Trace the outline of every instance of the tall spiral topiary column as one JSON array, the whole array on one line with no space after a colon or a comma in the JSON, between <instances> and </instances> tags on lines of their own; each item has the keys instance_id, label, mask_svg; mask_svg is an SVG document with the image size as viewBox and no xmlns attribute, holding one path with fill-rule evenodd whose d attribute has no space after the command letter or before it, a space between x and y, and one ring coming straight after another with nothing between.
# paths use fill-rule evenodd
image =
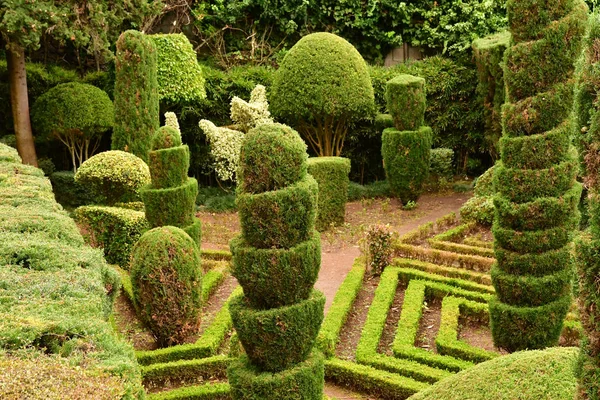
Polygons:
<instances>
[{"instance_id":1,"label":"tall spiral topiary column","mask_svg":"<svg viewBox=\"0 0 600 400\"><path fill-rule=\"evenodd\" d=\"M151 150L148 155L148 163L152 183L141 190L140 193L145 206L146 217L152 227L167 226L174 226L183 229L199 246L201 238L201 221L195 217L196 206L195 202L198 191L197 179L188 177L188 172L190 155L188 146L182 144L179 132L171 127L164 126L157 130L151 142Z\"/></svg>"},{"instance_id":2,"label":"tall spiral topiary column","mask_svg":"<svg viewBox=\"0 0 600 400\"><path fill-rule=\"evenodd\" d=\"M388 109L394 122L394 127L385 129L382 138L382 153L385 171L393 193L398 196L403 204L417 200L421 194L423 184L428 175L432 140L432 129L423 125L426 102L425 79L409 75L399 75L387 83L385 95Z\"/></svg>"},{"instance_id":3,"label":"tall spiral topiary column","mask_svg":"<svg viewBox=\"0 0 600 400\"><path fill-rule=\"evenodd\" d=\"M280 400L284 399L315 400L322 398L324 375L323 356L313 348L323 317L325 298L323 294L313 289L320 268L321 256L320 236L315 230L318 184L307 172L306 146L296 131L284 125L266 124L253 129L246 135L241 151L237 202L243 233L229 244L233 255L233 274L244 289L244 294L232 300L230 310L234 326L247 355L232 363L227 371L233 399L247 399Z\"/></svg>"},{"instance_id":4,"label":"tall spiral topiary column","mask_svg":"<svg viewBox=\"0 0 600 400\"><path fill-rule=\"evenodd\" d=\"M571 255L573 231L577 226L579 218L577 207L582 188L576 181L578 169L577 154L571 143L571 111L573 103L574 62L579 56L587 18L587 8L582 0L569 0L554 2L543 0L509 0L507 6L512 37L510 46L505 56L505 81L507 92L507 102L503 108L503 135L500 141L501 160L495 168L494 183L497 194L494 200L495 218L493 229L497 262L491 272L497 297L490 302L491 329L496 346L512 351L547 347L557 344L566 314L572 302L571 291L573 264Z\"/></svg>"}]
</instances>

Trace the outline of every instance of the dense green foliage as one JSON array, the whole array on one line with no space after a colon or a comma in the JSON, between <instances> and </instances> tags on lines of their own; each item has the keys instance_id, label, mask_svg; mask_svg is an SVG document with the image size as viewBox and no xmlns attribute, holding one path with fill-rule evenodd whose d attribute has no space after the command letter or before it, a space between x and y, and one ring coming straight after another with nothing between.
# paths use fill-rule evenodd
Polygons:
<instances>
[{"instance_id":1,"label":"dense green foliage","mask_svg":"<svg viewBox=\"0 0 600 400\"><path fill-rule=\"evenodd\" d=\"M498 295L490 304L491 327L495 344L510 351L548 347L558 342L564 319L571 303L571 280L573 264L569 261L559 266L549 265L540 269L540 263L551 259L547 254L570 246L573 231L577 226L579 217L576 201L567 202L566 206L562 206L569 193L581 193L581 187L575 180L578 167L575 153L569 150L570 139L569 120L573 101L574 63L579 54L586 26L587 6L580 0L551 4L539 0L518 1L512 0L507 3L512 41L505 57L504 75L506 86L507 103L503 109L503 136L500 141L501 161L495 166L493 186L497 194L494 200L496 214L493 231L498 262L493 271L492 280ZM520 270L506 263L506 253L535 262L535 274L525 263ZM509 215L516 212L516 218Z\"/></svg>"},{"instance_id":2,"label":"dense green foliage","mask_svg":"<svg viewBox=\"0 0 600 400\"><path fill-rule=\"evenodd\" d=\"M296 127L319 156L339 156L343 148L349 125L357 121L370 118L374 112L374 95L366 63L355 48L345 40L335 35L323 32L307 35L297 42L286 55L275 75L271 95L271 108L274 116Z\"/></svg>"},{"instance_id":3,"label":"dense green foliage","mask_svg":"<svg viewBox=\"0 0 600 400\"><path fill-rule=\"evenodd\" d=\"M185 34L179 34L159 34L147 36L155 43L157 54L157 77L159 97L161 101L172 104L177 104L194 103L203 100L206 96L202 71L197 61L197 56L195 51Z\"/></svg>"},{"instance_id":4,"label":"dense green foliage","mask_svg":"<svg viewBox=\"0 0 600 400\"><path fill-rule=\"evenodd\" d=\"M200 324L202 281L199 250L195 242L181 229L171 226L163 226L151 230L145 233L136 244L131 255L131 277L135 303L140 317L151 330L161 346L166 346L183 343L187 336L195 332Z\"/></svg>"},{"instance_id":5,"label":"dense green foliage","mask_svg":"<svg viewBox=\"0 0 600 400\"><path fill-rule=\"evenodd\" d=\"M498 142L502 134L501 117L501 108L505 101L504 75L501 63L504 61L504 54L509 44L511 34L507 31L503 31L474 41L472 45L477 66L479 81L477 90L480 100L483 104L484 108L485 128L485 135L486 146L493 158L497 159L499 155Z\"/></svg>"},{"instance_id":6,"label":"dense green foliage","mask_svg":"<svg viewBox=\"0 0 600 400\"><path fill-rule=\"evenodd\" d=\"M425 79L406 74L400 74L386 83L385 99L388 111L392 117L394 126L398 131L414 131L419 129L424 123L424 115L426 108L426 98Z\"/></svg>"},{"instance_id":7,"label":"dense green foliage","mask_svg":"<svg viewBox=\"0 0 600 400\"><path fill-rule=\"evenodd\" d=\"M112 150L124 150L132 153L146 161L150 147L150 140L159 126L159 97L157 75L157 49L153 42L141 32L130 30L122 33L117 42L116 63L116 76L114 96L115 118L115 124L112 139Z\"/></svg>"},{"instance_id":8,"label":"dense green foliage","mask_svg":"<svg viewBox=\"0 0 600 400\"><path fill-rule=\"evenodd\" d=\"M573 371L576 358L576 351L571 348L553 348L546 350L521 352L491 360L459 373L432 386L411 397L410 400L464 400L513 399L536 400L541 398L551 400L573 400L576 390L576 381Z\"/></svg>"},{"instance_id":9,"label":"dense green foliage","mask_svg":"<svg viewBox=\"0 0 600 400\"><path fill-rule=\"evenodd\" d=\"M330 226L343 224L345 217L346 208L345 208L348 196L349 176L351 167L349 159L338 157L317 157L308 159L308 173L313 176L319 185L318 192L318 208L316 224L317 230L322 231L328 229Z\"/></svg>"},{"instance_id":10,"label":"dense green foliage","mask_svg":"<svg viewBox=\"0 0 600 400\"><path fill-rule=\"evenodd\" d=\"M494 219L495 208L493 198L494 200L495 190L493 184L494 166L478 177L475 183L474 196L470 199L461 207L460 212L461 218L466 222L475 222L485 226L492 226ZM500 200L497 204L505 204L509 207L513 207L515 203Z\"/></svg>"},{"instance_id":11,"label":"dense green foliage","mask_svg":"<svg viewBox=\"0 0 600 400\"><path fill-rule=\"evenodd\" d=\"M66 146L70 153L74 171L97 149L101 136L112 128L114 124L114 112L113 103L105 92L93 85L72 82L57 85L39 97L33 105L31 111L31 119L36 132L43 138L54 139L59 141Z\"/></svg>"},{"instance_id":12,"label":"dense green foliage","mask_svg":"<svg viewBox=\"0 0 600 400\"><path fill-rule=\"evenodd\" d=\"M112 390L117 389L124 399L143 398L144 393L139 372L132 347L118 338L108 320L115 297L119 291L120 283L119 277L104 261L100 252L85 245L76 225L55 201L50 183L39 169L22 165L15 149L0 144L0 258L0 278L4 299L0 306L2 324L0 328L0 347L11 352L11 359L23 358L23 368L27 368L27 360L35 360L35 364L42 369L48 368L51 379L65 386L56 398L69 397L77 391L69 393L68 382L74 383L73 377L106 385ZM38 397L41 390L48 390L43 396L50 395L57 386L39 382L37 374L35 379L23 379L15 397ZM0 397L11 398L11 385L3 382L0 391ZM12 367L6 364L7 359L3 357L2 368L6 376L14 376ZM14 372L25 378L18 369ZM85 385L76 385L81 388L83 394ZM106 374L114 376L109 379Z\"/></svg>"},{"instance_id":13,"label":"dense green foliage","mask_svg":"<svg viewBox=\"0 0 600 400\"><path fill-rule=\"evenodd\" d=\"M230 243L234 260L232 273L244 289L244 294L233 299L229 305L232 321L249 360L232 365L228 372L233 399L321 398L324 372L320 356L316 359L309 356L322 323L325 298L322 293L312 289L318 275L321 259L319 234L314 230L317 207L318 183L307 172L306 146L296 131L281 124L266 124L252 130L247 134L241 150L239 182L236 202L239 210L242 234Z\"/></svg>"},{"instance_id":14,"label":"dense green foliage","mask_svg":"<svg viewBox=\"0 0 600 400\"><path fill-rule=\"evenodd\" d=\"M59 171L53 173L49 176L57 202L66 207L76 207L88 204L100 204L104 202L104 199L93 195L89 188L81 184L75 182L75 174L71 171Z\"/></svg>"},{"instance_id":15,"label":"dense green foliage","mask_svg":"<svg viewBox=\"0 0 600 400\"><path fill-rule=\"evenodd\" d=\"M113 205L119 202L131 201L139 199L139 192L143 186L150 182L150 175L148 167L143 160L130 153L116 150L100 153L93 156L83 163L75 175L75 182L88 188L97 197L101 196L108 205Z\"/></svg>"},{"instance_id":16,"label":"dense green foliage","mask_svg":"<svg viewBox=\"0 0 600 400\"><path fill-rule=\"evenodd\" d=\"M453 172L454 150L447 148L437 148L431 149L430 156L430 176L439 179L443 178L447 180L451 180L453 176Z\"/></svg>"},{"instance_id":17,"label":"dense green foliage","mask_svg":"<svg viewBox=\"0 0 600 400\"><path fill-rule=\"evenodd\" d=\"M152 147L148 155L149 167L152 183L141 189L140 193L145 206L146 217L152 227L167 226L176 226L186 231L199 246L201 238L201 223L195 216L198 185L196 179L188 177L189 159L189 149L187 145L182 145L178 131L171 127L161 127L155 133L151 141Z\"/></svg>"}]
</instances>

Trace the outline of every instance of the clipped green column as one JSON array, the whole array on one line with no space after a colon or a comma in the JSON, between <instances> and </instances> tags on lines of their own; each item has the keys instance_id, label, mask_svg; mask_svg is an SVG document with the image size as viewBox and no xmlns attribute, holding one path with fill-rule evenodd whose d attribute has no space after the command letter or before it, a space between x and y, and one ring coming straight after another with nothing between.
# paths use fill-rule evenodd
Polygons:
<instances>
[{"instance_id":1,"label":"clipped green column","mask_svg":"<svg viewBox=\"0 0 600 400\"><path fill-rule=\"evenodd\" d=\"M189 159L189 149L187 145L182 145L180 134L177 130L171 127L161 127L156 131L148 157L148 163L152 183L141 190L141 196L145 206L146 218L152 227L167 226L174 226L183 229L199 246L201 238L201 221L195 217L196 207L195 201L198 193L197 179L188 177Z\"/></svg>"},{"instance_id":2,"label":"clipped green column","mask_svg":"<svg viewBox=\"0 0 600 400\"><path fill-rule=\"evenodd\" d=\"M490 272L497 296L490 303L491 329L496 346L512 351L541 348L557 345L565 317L572 302L571 294L573 270L572 255L572 239L579 220L577 208L582 188L576 181L578 169L577 154L571 143L571 115L573 103L574 63L579 56L587 18L587 7L581 0L550 2L543 0L509 0L507 6L512 40L505 56L505 78L507 101L503 108L503 135L500 141L501 160L496 164L494 176L495 198L494 245L497 262Z\"/></svg>"},{"instance_id":3,"label":"clipped green column","mask_svg":"<svg viewBox=\"0 0 600 400\"><path fill-rule=\"evenodd\" d=\"M349 159L340 157L316 157L308 159L308 173L312 175L317 181L319 186L318 203L318 210L316 224L317 230L322 231L327 229L332 225L340 225L344 223L345 219L345 206L347 202L349 181L349 175L351 167L351 163Z\"/></svg>"},{"instance_id":4,"label":"clipped green column","mask_svg":"<svg viewBox=\"0 0 600 400\"><path fill-rule=\"evenodd\" d=\"M393 193L405 204L411 201L417 201L422 191L423 184L428 175L432 142L432 132L431 128L424 126L424 115L426 107L425 79L410 75L399 75L387 83L385 96L388 110L392 117L395 127L384 129L382 139L382 153L386 175Z\"/></svg>"},{"instance_id":5,"label":"clipped green column","mask_svg":"<svg viewBox=\"0 0 600 400\"><path fill-rule=\"evenodd\" d=\"M241 149L237 202L240 218L242 234L230 242L233 259L232 273L244 289L244 294L232 299L229 308L234 326L246 355L232 363L227 372L233 400L284 400L288 399L321 400L323 395L324 363L322 354L313 348L323 319L325 296L314 288L321 262L320 234L315 230L318 184L307 172L306 145L296 131L284 125L276 124L265 124L248 131Z\"/></svg>"},{"instance_id":6,"label":"clipped green column","mask_svg":"<svg viewBox=\"0 0 600 400\"><path fill-rule=\"evenodd\" d=\"M115 60L116 66L116 75L114 97L115 121L112 138L112 149L130 152L147 162L152 137L159 127L159 99L157 75L157 53L155 44L145 35L140 31L128 30L121 34L117 42L117 48Z\"/></svg>"}]
</instances>

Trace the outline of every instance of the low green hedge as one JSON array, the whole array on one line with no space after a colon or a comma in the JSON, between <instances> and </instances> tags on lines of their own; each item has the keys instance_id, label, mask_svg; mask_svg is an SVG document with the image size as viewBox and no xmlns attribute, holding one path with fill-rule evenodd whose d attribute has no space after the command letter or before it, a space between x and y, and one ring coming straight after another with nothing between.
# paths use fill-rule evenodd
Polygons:
<instances>
[{"instance_id":1,"label":"low green hedge","mask_svg":"<svg viewBox=\"0 0 600 400\"><path fill-rule=\"evenodd\" d=\"M188 400L192 399L197 400L231 400L231 392L230 385L226 383L211 383L195 386L183 387L168 391L149 394L147 397L148 400Z\"/></svg>"},{"instance_id":2,"label":"low green hedge","mask_svg":"<svg viewBox=\"0 0 600 400\"><path fill-rule=\"evenodd\" d=\"M186 385L199 383L216 379L226 380L226 370L232 359L225 356L218 355L206 358L190 360L182 360L165 363L158 363L141 367L143 383L146 388L154 388L163 386L168 382L180 382Z\"/></svg>"},{"instance_id":3,"label":"low green hedge","mask_svg":"<svg viewBox=\"0 0 600 400\"><path fill-rule=\"evenodd\" d=\"M252 363L263 370L274 372L281 371L305 360L314 344L324 317L323 312L325 301L324 295L314 289L311 296L307 299L288 306L263 310L253 309L247 305L243 296L235 297L229 305L229 310L240 341Z\"/></svg>"},{"instance_id":4,"label":"low green hedge","mask_svg":"<svg viewBox=\"0 0 600 400\"><path fill-rule=\"evenodd\" d=\"M488 273L476 272L458 268L450 267L422 261L403 258L394 258L392 266L403 268L409 268L414 269L428 273L453 278L457 278L463 280L467 280L484 285L491 286L491 279Z\"/></svg>"},{"instance_id":5,"label":"low green hedge","mask_svg":"<svg viewBox=\"0 0 600 400\"><path fill-rule=\"evenodd\" d=\"M318 184L318 208L316 224L317 230L322 231L327 229L332 225L339 225L343 223L345 219L345 208L348 197L349 176L351 165L349 159L340 157L317 157L308 159L308 173L314 177Z\"/></svg>"},{"instance_id":6,"label":"low green hedge","mask_svg":"<svg viewBox=\"0 0 600 400\"><path fill-rule=\"evenodd\" d=\"M246 241L252 246L260 248L289 248L309 239L314 230L314 224L317 208L318 185L314 178L308 175L305 178L290 186L277 190L256 194L238 193L236 201L238 207L242 232Z\"/></svg>"},{"instance_id":7,"label":"low green hedge","mask_svg":"<svg viewBox=\"0 0 600 400\"><path fill-rule=\"evenodd\" d=\"M269 308L290 305L308 298L317 279L321 263L321 243L319 234L315 231L310 239L288 249L264 249L248 246L241 235L231 241L230 246L233 256L232 273L244 289L245 297L254 308Z\"/></svg>"},{"instance_id":8,"label":"low green hedge","mask_svg":"<svg viewBox=\"0 0 600 400\"><path fill-rule=\"evenodd\" d=\"M75 219L87 229L90 234L90 238L92 242L97 243L103 247L105 256L108 262L112 264L116 264L128 270L131 251L143 233L150 228L143 212L118 207L100 206L83 206L76 209L74 213Z\"/></svg>"},{"instance_id":9,"label":"low green hedge","mask_svg":"<svg viewBox=\"0 0 600 400\"><path fill-rule=\"evenodd\" d=\"M314 350L306 360L290 368L278 373L262 372L244 356L231 363L228 369L228 376L233 398L239 400L279 400L283 399L290 400L323 400L324 370L324 360L322 354Z\"/></svg>"}]
</instances>

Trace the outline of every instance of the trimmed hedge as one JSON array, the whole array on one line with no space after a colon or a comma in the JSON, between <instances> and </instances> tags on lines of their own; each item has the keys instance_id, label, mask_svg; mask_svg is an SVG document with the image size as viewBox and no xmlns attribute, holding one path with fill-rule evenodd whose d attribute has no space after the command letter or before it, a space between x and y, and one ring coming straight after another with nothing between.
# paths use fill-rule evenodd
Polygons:
<instances>
[{"instance_id":1,"label":"trimmed hedge","mask_svg":"<svg viewBox=\"0 0 600 400\"><path fill-rule=\"evenodd\" d=\"M263 372L255 367L245 356L231 363L228 369L228 376L231 387L231 391L233 399L248 400L260 399L265 400L323 400L324 374L324 358L318 351L313 351L307 359L291 368L277 373Z\"/></svg>"},{"instance_id":2,"label":"trimmed hedge","mask_svg":"<svg viewBox=\"0 0 600 400\"><path fill-rule=\"evenodd\" d=\"M308 159L308 173L314 177L318 184L318 209L316 223L317 230L322 231L327 229L332 225L338 225L343 224L345 217L345 207L348 197L349 175L351 167L350 159L338 157L318 157Z\"/></svg>"},{"instance_id":3,"label":"trimmed hedge","mask_svg":"<svg viewBox=\"0 0 600 400\"><path fill-rule=\"evenodd\" d=\"M75 182L75 174L71 171L57 171L50 174L49 178L52 184L53 191L55 195L56 201L65 207L77 207L90 204L100 204L104 203L104 199L94 195L91 191L89 187Z\"/></svg>"},{"instance_id":4,"label":"trimmed hedge","mask_svg":"<svg viewBox=\"0 0 600 400\"><path fill-rule=\"evenodd\" d=\"M413 131L417 130L424 125L424 116L426 104L425 79L407 74L397 75L386 84L385 98L388 111L393 119L395 129L402 131Z\"/></svg>"},{"instance_id":5,"label":"trimmed hedge","mask_svg":"<svg viewBox=\"0 0 600 400\"><path fill-rule=\"evenodd\" d=\"M216 379L226 379L226 370L232 359L225 356L219 355L200 359L188 360L182 360L165 363L157 363L141 367L144 386L148 388L153 388L162 386L166 383L175 381L183 383L187 386L191 383L199 383Z\"/></svg>"},{"instance_id":6,"label":"trimmed hedge","mask_svg":"<svg viewBox=\"0 0 600 400\"><path fill-rule=\"evenodd\" d=\"M150 228L143 212L119 207L95 206L83 206L76 209L74 213L75 219L81 224L85 226L90 235L90 241L103 247L105 256L107 261L112 264L116 264L127 270L129 269L130 254L134 246L145 231Z\"/></svg>"}]
</instances>

